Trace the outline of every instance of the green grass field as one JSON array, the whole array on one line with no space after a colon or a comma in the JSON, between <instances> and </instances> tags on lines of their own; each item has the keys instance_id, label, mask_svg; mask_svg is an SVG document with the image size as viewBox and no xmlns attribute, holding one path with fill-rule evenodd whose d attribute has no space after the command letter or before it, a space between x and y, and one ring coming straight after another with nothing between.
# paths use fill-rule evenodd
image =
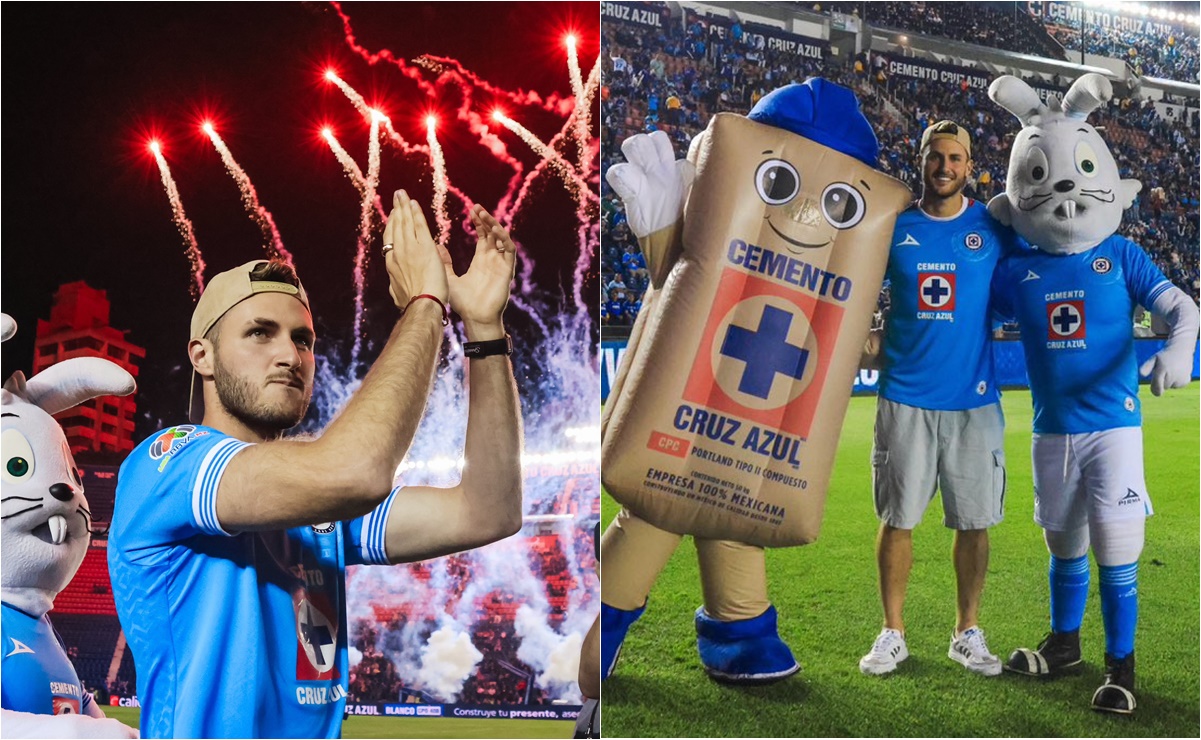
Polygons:
<instances>
[{"instance_id":1,"label":"green grass field","mask_svg":"<svg viewBox=\"0 0 1201 740\"><path fill-rule=\"evenodd\" d=\"M574 722L564 721L518 719L513 720L451 718L352 717L343 722L343 738L570 738L573 732ZM138 724L140 710L136 708L104 707L107 716L117 719L135 728Z\"/></svg>"},{"instance_id":2,"label":"green grass field","mask_svg":"<svg viewBox=\"0 0 1201 740\"><path fill-rule=\"evenodd\" d=\"M1199 410L1197 385L1155 399L1144 389L1146 477L1156 514L1148 522L1146 544L1141 560L1137 712L1132 718L1098 714L1088 709L1091 695L1102 679L1104 644L1094 564L1090 599L1082 631L1085 665L1081 673L1044 682L1006 674L991 679L970 674L945 656L954 622L954 576L950 555L951 533L941 526L941 504L936 499L914 536L915 560L906 605L906 629L911 656L894 675L878 677L861 676L857 664L879 631L882 619L877 592L874 541L878 524L872 506L868 465L875 405L871 396L851 399L819 541L806 547L767 552L771 596L779 611L781 633L803 667L800 674L775 685L750 689L729 688L710 681L699 667L692 616L701 599L694 547L687 537L651 591L648 612L631 628L616 672L603 686L604 732L610 737L1000 736L1199 737L1199 604ZM1034 647L1048 629L1047 552L1032 517L1029 392L1006 392L1008 490L1006 520L991 531L992 554L981 617L992 650L1004 658L1017 646ZM602 505L606 525L619 506L606 493Z\"/></svg>"}]
</instances>

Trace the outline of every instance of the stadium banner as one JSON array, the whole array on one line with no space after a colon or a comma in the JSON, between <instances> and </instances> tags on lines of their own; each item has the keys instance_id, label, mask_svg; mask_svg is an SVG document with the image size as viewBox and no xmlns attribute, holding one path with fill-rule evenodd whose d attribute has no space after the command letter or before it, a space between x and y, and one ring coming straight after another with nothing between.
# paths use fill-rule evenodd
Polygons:
<instances>
[{"instance_id":1,"label":"stadium banner","mask_svg":"<svg viewBox=\"0 0 1201 740\"><path fill-rule=\"evenodd\" d=\"M1065 87L1058 87L1046 82L1036 80L1028 83L1038 96L1043 103L1047 103L1049 96L1054 95L1061 101L1067 90Z\"/></svg>"},{"instance_id":2,"label":"stadium banner","mask_svg":"<svg viewBox=\"0 0 1201 740\"><path fill-rule=\"evenodd\" d=\"M767 51L778 51L798 58L823 59L829 54L829 43L823 40L790 33L785 30L759 24L742 23L743 39L753 48L761 48ZM710 35L716 35L724 41L729 39L731 21L724 19L711 17Z\"/></svg>"},{"instance_id":3,"label":"stadium banner","mask_svg":"<svg viewBox=\"0 0 1201 740\"><path fill-rule=\"evenodd\" d=\"M999 386L1007 388L1025 388L1029 385L1026 371L1024 351L1019 340L1007 341L997 341L993 343L994 360ZM601 351L601 391L602 403L606 402L610 389L610 384L626 348L626 340L611 340L602 342ZM880 373L874 370L859 370L854 379L853 392L857 394L875 394ZM1163 347L1163 339L1136 339L1135 346L1137 360L1140 365ZM1201 342L1194 356L1192 376L1195 380L1201 378Z\"/></svg>"},{"instance_id":4,"label":"stadium banner","mask_svg":"<svg viewBox=\"0 0 1201 740\"><path fill-rule=\"evenodd\" d=\"M578 717L581 707L577 705L479 705L453 704L389 703L374 704L346 703L345 716L432 717L486 719L538 719L575 721Z\"/></svg>"},{"instance_id":5,"label":"stadium banner","mask_svg":"<svg viewBox=\"0 0 1201 740\"><path fill-rule=\"evenodd\" d=\"M617 2L610 0L601 1L601 13L602 21L610 19L644 27L663 28L664 24L662 12L665 6L658 4L654 4L627 2Z\"/></svg>"},{"instance_id":6,"label":"stadium banner","mask_svg":"<svg viewBox=\"0 0 1201 740\"><path fill-rule=\"evenodd\" d=\"M1096 8L1082 7L1080 3L1058 2L1028 2L1028 8L1031 14L1037 17L1043 17L1049 22L1071 27L1079 28L1082 15L1086 25L1151 36L1173 34L1174 25L1170 23L1162 23L1146 18L1140 18Z\"/></svg>"},{"instance_id":7,"label":"stadium banner","mask_svg":"<svg viewBox=\"0 0 1201 740\"><path fill-rule=\"evenodd\" d=\"M890 58L888 62L888 75L892 77L900 77L956 84L966 81L970 88L987 91L992 79L987 72L964 67L906 57L904 58Z\"/></svg>"},{"instance_id":8,"label":"stadium banner","mask_svg":"<svg viewBox=\"0 0 1201 740\"><path fill-rule=\"evenodd\" d=\"M609 394L612 379L616 377L616 373L627 346L627 339L602 341L600 354L601 360L601 394L602 404Z\"/></svg>"}]
</instances>

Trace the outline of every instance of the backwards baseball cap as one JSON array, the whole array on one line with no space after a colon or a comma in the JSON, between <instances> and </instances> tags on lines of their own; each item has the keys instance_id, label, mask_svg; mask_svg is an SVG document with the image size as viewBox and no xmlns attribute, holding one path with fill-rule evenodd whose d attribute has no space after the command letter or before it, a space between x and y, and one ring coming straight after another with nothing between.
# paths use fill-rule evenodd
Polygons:
<instances>
[{"instance_id":1,"label":"backwards baseball cap","mask_svg":"<svg viewBox=\"0 0 1201 740\"><path fill-rule=\"evenodd\" d=\"M820 78L811 78L802 83L790 84L774 90L759 100L747 116L750 120L790 131L803 137L857 159L873 168L878 168L879 144L871 125L861 111L855 93L847 88Z\"/></svg>"},{"instance_id":2,"label":"backwards baseball cap","mask_svg":"<svg viewBox=\"0 0 1201 740\"><path fill-rule=\"evenodd\" d=\"M190 340L202 339L223 316L238 303L259 293L281 293L294 296L303 304L306 310L310 310L306 292L297 278L296 283L252 279L252 273L261 266L268 264L268 260L259 259L248 262L236 268L220 273L210 280L202 293L191 318ZM199 423L203 415L203 402L202 383L198 383L198 372L192 372L188 417L194 423Z\"/></svg>"},{"instance_id":3,"label":"backwards baseball cap","mask_svg":"<svg viewBox=\"0 0 1201 740\"><path fill-rule=\"evenodd\" d=\"M942 120L929 126L923 133L920 144L919 153L925 151L933 140L948 139L956 141L963 146L967 153L969 160L972 156L970 135L967 129L952 121Z\"/></svg>"}]
</instances>

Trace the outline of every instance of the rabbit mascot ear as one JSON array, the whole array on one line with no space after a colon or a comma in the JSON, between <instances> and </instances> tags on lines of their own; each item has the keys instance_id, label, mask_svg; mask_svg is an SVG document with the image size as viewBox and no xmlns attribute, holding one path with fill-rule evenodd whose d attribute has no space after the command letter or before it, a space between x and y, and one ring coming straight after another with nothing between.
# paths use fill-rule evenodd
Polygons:
<instances>
[{"instance_id":1,"label":"rabbit mascot ear","mask_svg":"<svg viewBox=\"0 0 1201 740\"><path fill-rule=\"evenodd\" d=\"M21 372L14 373L0 391L2 417L0 472L3 478L3 518L0 527L0 546L3 568L0 572L0 598L3 621L5 686L3 712L5 735L15 737L132 737L137 733L114 720L108 720L85 693L46 616L55 598L72 579L87 553L91 532L91 516L77 470L64 433L51 415L101 395L129 395L135 388L133 377L117 365L99 358L77 358L58 363L27 381ZM16 333L15 321L0 313L0 336L6 339Z\"/></svg>"}]
</instances>

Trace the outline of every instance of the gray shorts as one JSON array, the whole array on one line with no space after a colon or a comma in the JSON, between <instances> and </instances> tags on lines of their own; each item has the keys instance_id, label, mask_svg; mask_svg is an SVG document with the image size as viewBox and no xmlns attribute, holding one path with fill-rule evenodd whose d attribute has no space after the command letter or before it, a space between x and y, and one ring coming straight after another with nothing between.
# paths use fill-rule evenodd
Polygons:
<instances>
[{"instance_id":1,"label":"gray shorts","mask_svg":"<svg viewBox=\"0 0 1201 740\"><path fill-rule=\"evenodd\" d=\"M1002 521L1006 480L1003 440L1004 421L1000 405L995 404L964 411L940 411L921 409L878 398L872 458L874 499L877 514L882 522L899 529L914 529L921 520L936 491L941 491L945 526L957 530L985 529Z\"/></svg>"}]
</instances>

